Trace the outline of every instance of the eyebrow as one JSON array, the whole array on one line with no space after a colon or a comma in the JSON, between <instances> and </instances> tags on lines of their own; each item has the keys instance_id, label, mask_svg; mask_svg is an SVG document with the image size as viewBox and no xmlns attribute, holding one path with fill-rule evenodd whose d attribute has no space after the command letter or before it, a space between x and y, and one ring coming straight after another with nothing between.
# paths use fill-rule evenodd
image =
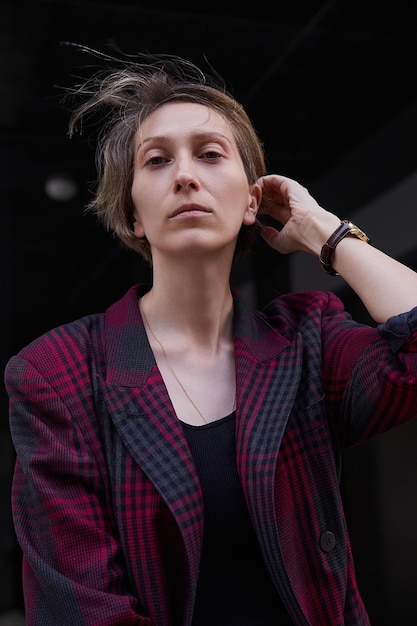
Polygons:
<instances>
[{"instance_id":1,"label":"eyebrow","mask_svg":"<svg viewBox=\"0 0 417 626\"><path fill-rule=\"evenodd\" d=\"M225 141L232 146L232 143L228 137L223 134L216 131L195 131L193 134L197 136L199 140L206 139L217 139ZM139 152L146 144L151 143L162 143L167 140L170 136L163 135L159 136L157 135L146 138L138 144L136 152Z\"/></svg>"}]
</instances>

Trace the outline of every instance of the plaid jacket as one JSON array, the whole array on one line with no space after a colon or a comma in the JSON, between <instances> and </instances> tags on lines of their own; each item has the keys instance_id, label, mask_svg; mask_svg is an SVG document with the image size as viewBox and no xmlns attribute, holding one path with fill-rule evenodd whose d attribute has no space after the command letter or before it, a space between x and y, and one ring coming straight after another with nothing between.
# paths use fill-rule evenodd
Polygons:
<instances>
[{"instance_id":1,"label":"plaid jacket","mask_svg":"<svg viewBox=\"0 0 417 626\"><path fill-rule=\"evenodd\" d=\"M204 515L202 497L192 458L146 338L137 303L141 288L136 286L103 314L92 315L48 332L11 358L6 369L6 384L10 399L11 431L17 454L13 491L13 509L16 532L24 554L23 572L27 626L190 626L198 575ZM278 297L262 312L249 312L236 295L235 310L235 345L237 384L237 462L245 496L271 578L296 626L368 625L369 621L357 587L339 489L340 450L395 426L417 414L417 309L393 318L376 329L354 323L344 311L341 303L332 293L308 292Z\"/></svg>"}]
</instances>

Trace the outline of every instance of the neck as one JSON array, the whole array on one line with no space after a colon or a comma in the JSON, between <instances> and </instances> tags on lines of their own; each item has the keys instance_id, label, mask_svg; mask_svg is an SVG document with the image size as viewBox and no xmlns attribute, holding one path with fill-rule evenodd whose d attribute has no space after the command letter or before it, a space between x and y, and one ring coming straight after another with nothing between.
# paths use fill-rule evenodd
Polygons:
<instances>
[{"instance_id":1,"label":"neck","mask_svg":"<svg viewBox=\"0 0 417 626\"><path fill-rule=\"evenodd\" d=\"M195 263L188 262L185 271L175 272L171 268L164 272L160 265L154 268L153 285L150 291L144 296L142 304L143 310L158 334L169 335L179 334L185 342L197 346L215 349L222 340L232 338L233 299L230 287L229 279L230 271L220 271L218 267L213 268L206 265L197 267Z\"/></svg>"},{"instance_id":2,"label":"neck","mask_svg":"<svg viewBox=\"0 0 417 626\"><path fill-rule=\"evenodd\" d=\"M182 346L191 350L200 349L214 353L219 349L222 343L231 341L233 333L233 299L230 289L221 298L217 292L214 298L210 298L205 294L198 297L187 298L185 294L183 298L178 304L177 300L170 299L169 294L165 292L161 294L153 287L141 300L141 310L150 321L157 334L164 336L169 344L169 338L173 339L180 337Z\"/></svg>"},{"instance_id":3,"label":"neck","mask_svg":"<svg viewBox=\"0 0 417 626\"><path fill-rule=\"evenodd\" d=\"M176 413L181 420L196 424L207 423L230 413L236 407L235 365L233 331L233 300L229 285L219 293L218 289L212 293L206 288L198 292L187 289L181 290L181 285L168 285L165 292L159 283L140 299L139 306L150 344Z\"/></svg>"}]
</instances>

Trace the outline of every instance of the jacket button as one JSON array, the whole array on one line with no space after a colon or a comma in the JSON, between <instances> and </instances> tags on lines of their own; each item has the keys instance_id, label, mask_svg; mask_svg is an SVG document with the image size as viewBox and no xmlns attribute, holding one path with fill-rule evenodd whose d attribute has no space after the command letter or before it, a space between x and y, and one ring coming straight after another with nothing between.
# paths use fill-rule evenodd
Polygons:
<instances>
[{"instance_id":1,"label":"jacket button","mask_svg":"<svg viewBox=\"0 0 417 626\"><path fill-rule=\"evenodd\" d=\"M334 535L331 531L327 531L323 533L322 533L320 537L320 545L321 549L325 552L329 552L333 550L336 544L336 540Z\"/></svg>"}]
</instances>

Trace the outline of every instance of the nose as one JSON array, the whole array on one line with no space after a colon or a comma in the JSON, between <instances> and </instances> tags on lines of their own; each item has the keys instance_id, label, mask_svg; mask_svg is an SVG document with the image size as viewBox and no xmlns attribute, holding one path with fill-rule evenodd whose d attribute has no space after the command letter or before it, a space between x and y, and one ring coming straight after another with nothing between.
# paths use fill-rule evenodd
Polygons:
<instances>
[{"instance_id":1,"label":"nose","mask_svg":"<svg viewBox=\"0 0 417 626\"><path fill-rule=\"evenodd\" d=\"M197 190L199 187L199 181L192 163L189 159L182 159L178 163L175 179L175 191L178 192L182 190Z\"/></svg>"}]
</instances>

